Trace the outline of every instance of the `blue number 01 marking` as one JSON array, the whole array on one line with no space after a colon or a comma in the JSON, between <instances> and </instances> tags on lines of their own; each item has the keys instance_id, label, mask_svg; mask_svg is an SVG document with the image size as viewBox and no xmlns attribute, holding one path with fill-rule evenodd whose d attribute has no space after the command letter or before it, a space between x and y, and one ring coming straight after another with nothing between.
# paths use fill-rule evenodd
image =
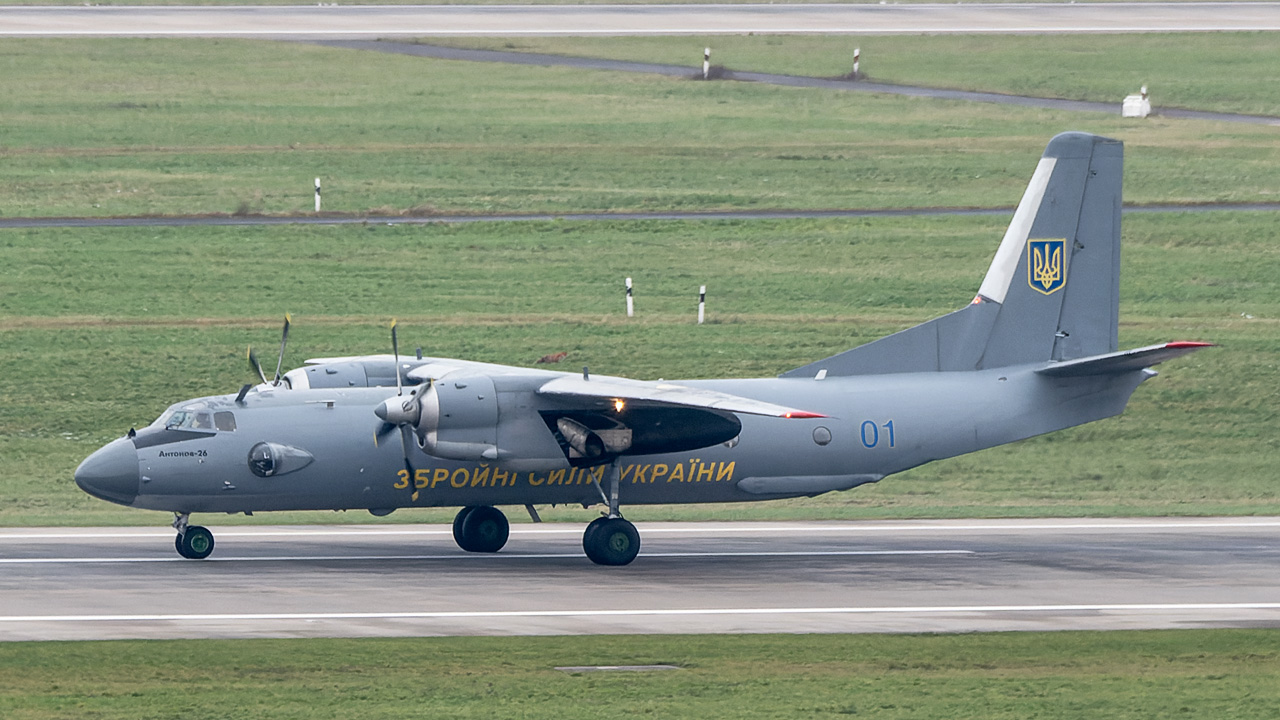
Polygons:
<instances>
[{"instance_id":1,"label":"blue number 01 marking","mask_svg":"<svg viewBox=\"0 0 1280 720\"><path fill-rule=\"evenodd\" d=\"M885 428L889 448L895 447L895 440L894 425L892 420L886 422L882 426L873 421L867 420L862 423L860 430L861 441L865 448L871 449L876 447L880 441L880 427Z\"/></svg>"}]
</instances>

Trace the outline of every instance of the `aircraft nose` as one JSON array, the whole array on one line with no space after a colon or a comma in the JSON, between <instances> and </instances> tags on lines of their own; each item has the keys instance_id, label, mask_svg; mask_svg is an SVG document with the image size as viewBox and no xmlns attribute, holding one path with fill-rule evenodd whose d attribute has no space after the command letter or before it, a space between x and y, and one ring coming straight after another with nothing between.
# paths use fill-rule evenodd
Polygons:
<instances>
[{"instance_id":1,"label":"aircraft nose","mask_svg":"<svg viewBox=\"0 0 1280 720\"><path fill-rule=\"evenodd\" d=\"M74 475L77 485L86 492L98 498L125 505L133 504L138 494L140 483L139 459L132 441L127 438L119 438L96 451L83 461L76 470Z\"/></svg>"}]
</instances>

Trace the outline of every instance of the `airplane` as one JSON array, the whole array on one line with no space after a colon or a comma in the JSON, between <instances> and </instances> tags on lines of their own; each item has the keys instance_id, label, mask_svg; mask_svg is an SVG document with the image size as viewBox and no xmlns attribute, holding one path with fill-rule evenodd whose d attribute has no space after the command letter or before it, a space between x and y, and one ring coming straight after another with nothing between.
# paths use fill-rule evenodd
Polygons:
<instances>
[{"instance_id":1,"label":"airplane","mask_svg":"<svg viewBox=\"0 0 1280 720\"><path fill-rule=\"evenodd\" d=\"M183 558L206 559L215 548L212 532L188 521L193 513L363 509L379 517L407 507L459 507L452 533L461 550L493 554L506 544L510 524L498 505L524 506L537 523L536 505L603 505L606 510L584 528L584 554L598 565L630 564L640 551L640 534L621 512L624 504L737 502L811 496L858 487L923 464L1118 415L1154 365L1212 345L1182 340L1118 352L1122 142L1085 133L1067 131L1049 141L974 299L955 312L770 378L652 381L421 356L401 358L393 322L391 354L321 358L280 374L290 321L286 318L275 376L269 381L250 349L250 360L262 382L229 394L187 400L170 406L156 421L95 451L74 471L77 485L92 496L123 505L174 513L175 547Z\"/></svg>"}]
</instances>

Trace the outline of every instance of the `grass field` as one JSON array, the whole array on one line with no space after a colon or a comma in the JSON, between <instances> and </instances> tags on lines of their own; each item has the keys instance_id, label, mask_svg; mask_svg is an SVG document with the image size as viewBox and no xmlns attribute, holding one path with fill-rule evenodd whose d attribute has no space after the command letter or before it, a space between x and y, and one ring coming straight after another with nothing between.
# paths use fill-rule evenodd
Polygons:
<instances>
[{"instance_id":1,"label":"grass field","mask_svg":"<svg viewBox=\"0 0 1280 720\"><path fill-rule=\"evenodd\" d=\"M6 231L0 238L0 263L9 270L0 300L0 342L7 367L24 369L6 378L0 409L0 524L158 523L160 516L111 506L83 495L71 484L71 470L91 450L184 398L233 391L249 377L242 353L250 341L270 355L283 310L294 314L290 365L309 356L387 351L387 319L399 317L403 346L421 345L430 354L526 365L545 353L568 351L571 365L642 378L769 376L964 305L979 284L1003 229L994 218L887 218L867 220L490 224L457 226L201 228ZM1262 213L1131 216L1126 222L1121 345L1138 346L1168 339L1207 339L1223 346L1171 364L1138 392L1128 413L1117 419L917 469L870 488L810 500L742 506L634 509L636 519L704 517L827 517L1279 513L1271 470L1280 458L1274 428L1280 295L1273 277L1280 249L1270 242L1271 214ZM622 277L636 280L638 318L622 317ZM696 289L709 286L709 324L694 325ZM549 517L580 520L583 512L561 509ZM447 514L397 515L393 519L447 519ZM366 513L351 513L344 521L371 521ZM314 521L323 515L269 516Z\"/></svg>"},{"instance_id":2,"label":"grass field","mask_svg":"<svg viewBox=\"0 0 1280 720\"><path fill-rule=\"evenodd\" d=\"M854 48L861 49L860 73L870 81L1115 103L1117 115L1122 98L1149 84L1154 108L1171 107L1269 115L1280 115L1280 89L1271 80L1280 70L1280 59L1274 52L1274 33L1233 33L1100 35L932 36L727 36L612 38L550 37L544 38L428 39L423 42L456 46L684 65L700 74L703 48L712 47L714 64L735 70L837 78L851 72Z\"/></svg>"},{"instance_id":3,"label":"grass field","mask_svg":"<svg viewBox=\"0 0 1280 720\"><path fill-rule=\"evenodd\" d=\"M1179 121L1122 122L1120 118L728 83L428 60L283 43L236 41L7 41L0 52L6 83L0 212L7 216L263 211L294 212L311 206L311 178L324 176L328 210L391 212L782 207L1011 206L1018 200L1047 138L1071 127L1125 139L1127 201L1272 200L1280 190L1279 135L1271 128ZM771 375L959 307L972 297L1003 230L996 218L880 219L828 221L539 223L427 226L5 230L0 236L0 358L9 369L0 387L0 524L159 523L160 518L94 501L73 488L70 472L90 450L183 398L232 391L249 377L241 353L250 341L269 353L284 311L297 320L289 363L317 355L386 351L386 321L399 317L404 343L437 354L520 364L565 349L573 365L642 378ZM1168 366L1118 419L918 469L873 487L813 500L760 505L637 509L635 518L1275 513L1276 320L1280 313L1271 213L1133 216L1126 221L1121 344L1197 338L1223 345ZM743 62L752 68L819 73L837 46L795 38L743 38ZM1250 52L1251 34L1237 38L1241 78L1271 72L1273 59ZM617 40L611 54L672 52L672 41ZM640 317L621 319L620 281L635 276ZM710 286L710 323L693 326L694 294L701 283ZM1023 38L984 38L993 53L1016 52ZM940 85L945 74L921 67L913 81ZM447 519L447 513L395 514L394 520ZM1197 86L1232 83L1201 69ZM939 39L939 53L959 51L951 40ZM1096 73L1127 84L1122 70Z\"/></svg>"},{"instance_id":4,"label":"grass field","mask_svg":"<svg viewBox=\"0 0 1280 720\"><path fill-rule=\"evenodd\" d=\"M1271 201L1280 196L1280 137L1272 128L1154 118L1140 123L1111 116L722 82L710 83L615 73L444 61L272 42L156 40L8 40L0 48L6 91L0 99L5 131L0 143L6 181L0 184L0 214L6 217L311 211L313 178L323 177L325 210L340 212L454 212L960 206L1012 205L1049 137L1071 128L1125 139L1129 150L1125 198L1131 202ZM725 46L723 61L732 65L836 74L847 53L829 40L746 38L742 55ZM1276 76L1275 53L1259 52L1246 34L1219 50L1241 67L1224 77L1218 66L1197 66L1192 80L1201 88L1236 87L1232 79ZM1121 96L1136 89L1135 80L1104 52L1095 73ZM611 54L675 53L675 41L613 40ZM893 79L945 85L943 68L929 65ZM1022 38L983 38L993 53L1017 54ZM1254 95L1275 106L1275 83L1263 80ZM901 58L918 56L917 40L902 39ZM1102 48L1122 42L1105 36L1086 39ZM955 55L955 40L936 38ZM883 72L868 58L868 72ZM1155 84L1157 103L1166 90Z\"/></svg>"},{"instance_id":5,"label":"grass field","mask_svg":"<svg viewBox=\"0 0 1280 720\"><path fill-rule=\"evenodd\" d=\"M1126 140L1128 201L1272 200L1280 190L1275 129L1117 118L718 83L439 62L275 43L163 41L7 41L0 46L3 216L298 211L311 207L311 178L324 176L326 209L347 212L1013 205L1048 138L1065 128L1097 131ZM769 375L958 307L973 295L1004 228L995 218L884 218L824 221L545 223L415 226L2 230L0 241L0 525L165 523L167 518L97 502L75 489L70 472L88 452L182 398L233 390L248 378L242 350L250 341L269 355L284 311L296 319L289 359L387 349L386 320L400 318L402 344L432 353L519 364L564 349L572 365L641 377ZM1280 713L1276 631L1216 631L897 636L514 638L217 641L0 644L0 718L52 718L573 717L1274 718ZM1174 338L1210 340L1222 345L1168 365L1120 418L925 467L853 493L747 506L634 508L630 518L821 518L1135 514L1280 513L1275 481L1280 300L1273 213L1218 213L1129 217L1126 221L1121 338L1125 347ZM1225 68L1196 70L1194 102L1240 111L1274 106L1274 53L1250 56L1251 35L1223 44ZM835 40L796 46L744 39L742 60L717 39L717 62L774 71L841 74L848 49ZM920 52L910 39L861 44L874 78L944 85L956 72L939 64L893 71L892 48ZM1128 92L1149 81L1160 103L1167 84L1101 52L1096 93ZM682 669L658 674L564 674L554 665L673 663ZM272 515L255 522L373 521L351 513ZM622 319L620 280L636 277L638 318ZM694 326L694 291L709 285L709 323ZM1249 77L1267 77L1251 106L1231 87ZM451 511L393 514L396 522L449 519ZM1025 40L983 38L995 58ZM617 42L609 52L654 54L644 43ZM961 41L936 37L939 57L965 50ZM583 520L586 512L561 509L544 517Z\"/></svg>"},{"instance_id":6,"label":"grass field","mask_svg":"<svg viewBox=\"0 0 1280 720\"><path fill-rule=\"evenodd\" d=\"M683 718L943 718L996 720L1038 717L1066 720L1192 717L1270 720L1280 713L1280 633L1274 630L1077 633L1017 633L941 636L709 636L470 638L43 643L0 644L0 714L10 720L85 718L145 720L199 715L233 719L449 717L592 718L676 717ZM555 666L670 664L681 669L659 672L565 673Z\"/></svg>"}]
</instances>

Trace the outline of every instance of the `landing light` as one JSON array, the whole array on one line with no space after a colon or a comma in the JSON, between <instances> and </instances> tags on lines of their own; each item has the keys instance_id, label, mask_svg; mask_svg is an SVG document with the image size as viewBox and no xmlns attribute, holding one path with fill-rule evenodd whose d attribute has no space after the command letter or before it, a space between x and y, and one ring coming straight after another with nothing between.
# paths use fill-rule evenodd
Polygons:
<instances>
[{"instance_id":1,"label":"landing light","mask_svg":"<svg viewBox=\"0 0 1280 720\"><path fill-rule=\"evenodd\" d=\"M621 399L615 399L614 404L615 412L621 413L625 406L625 402Z\"/></svg>"}]
</instances>

